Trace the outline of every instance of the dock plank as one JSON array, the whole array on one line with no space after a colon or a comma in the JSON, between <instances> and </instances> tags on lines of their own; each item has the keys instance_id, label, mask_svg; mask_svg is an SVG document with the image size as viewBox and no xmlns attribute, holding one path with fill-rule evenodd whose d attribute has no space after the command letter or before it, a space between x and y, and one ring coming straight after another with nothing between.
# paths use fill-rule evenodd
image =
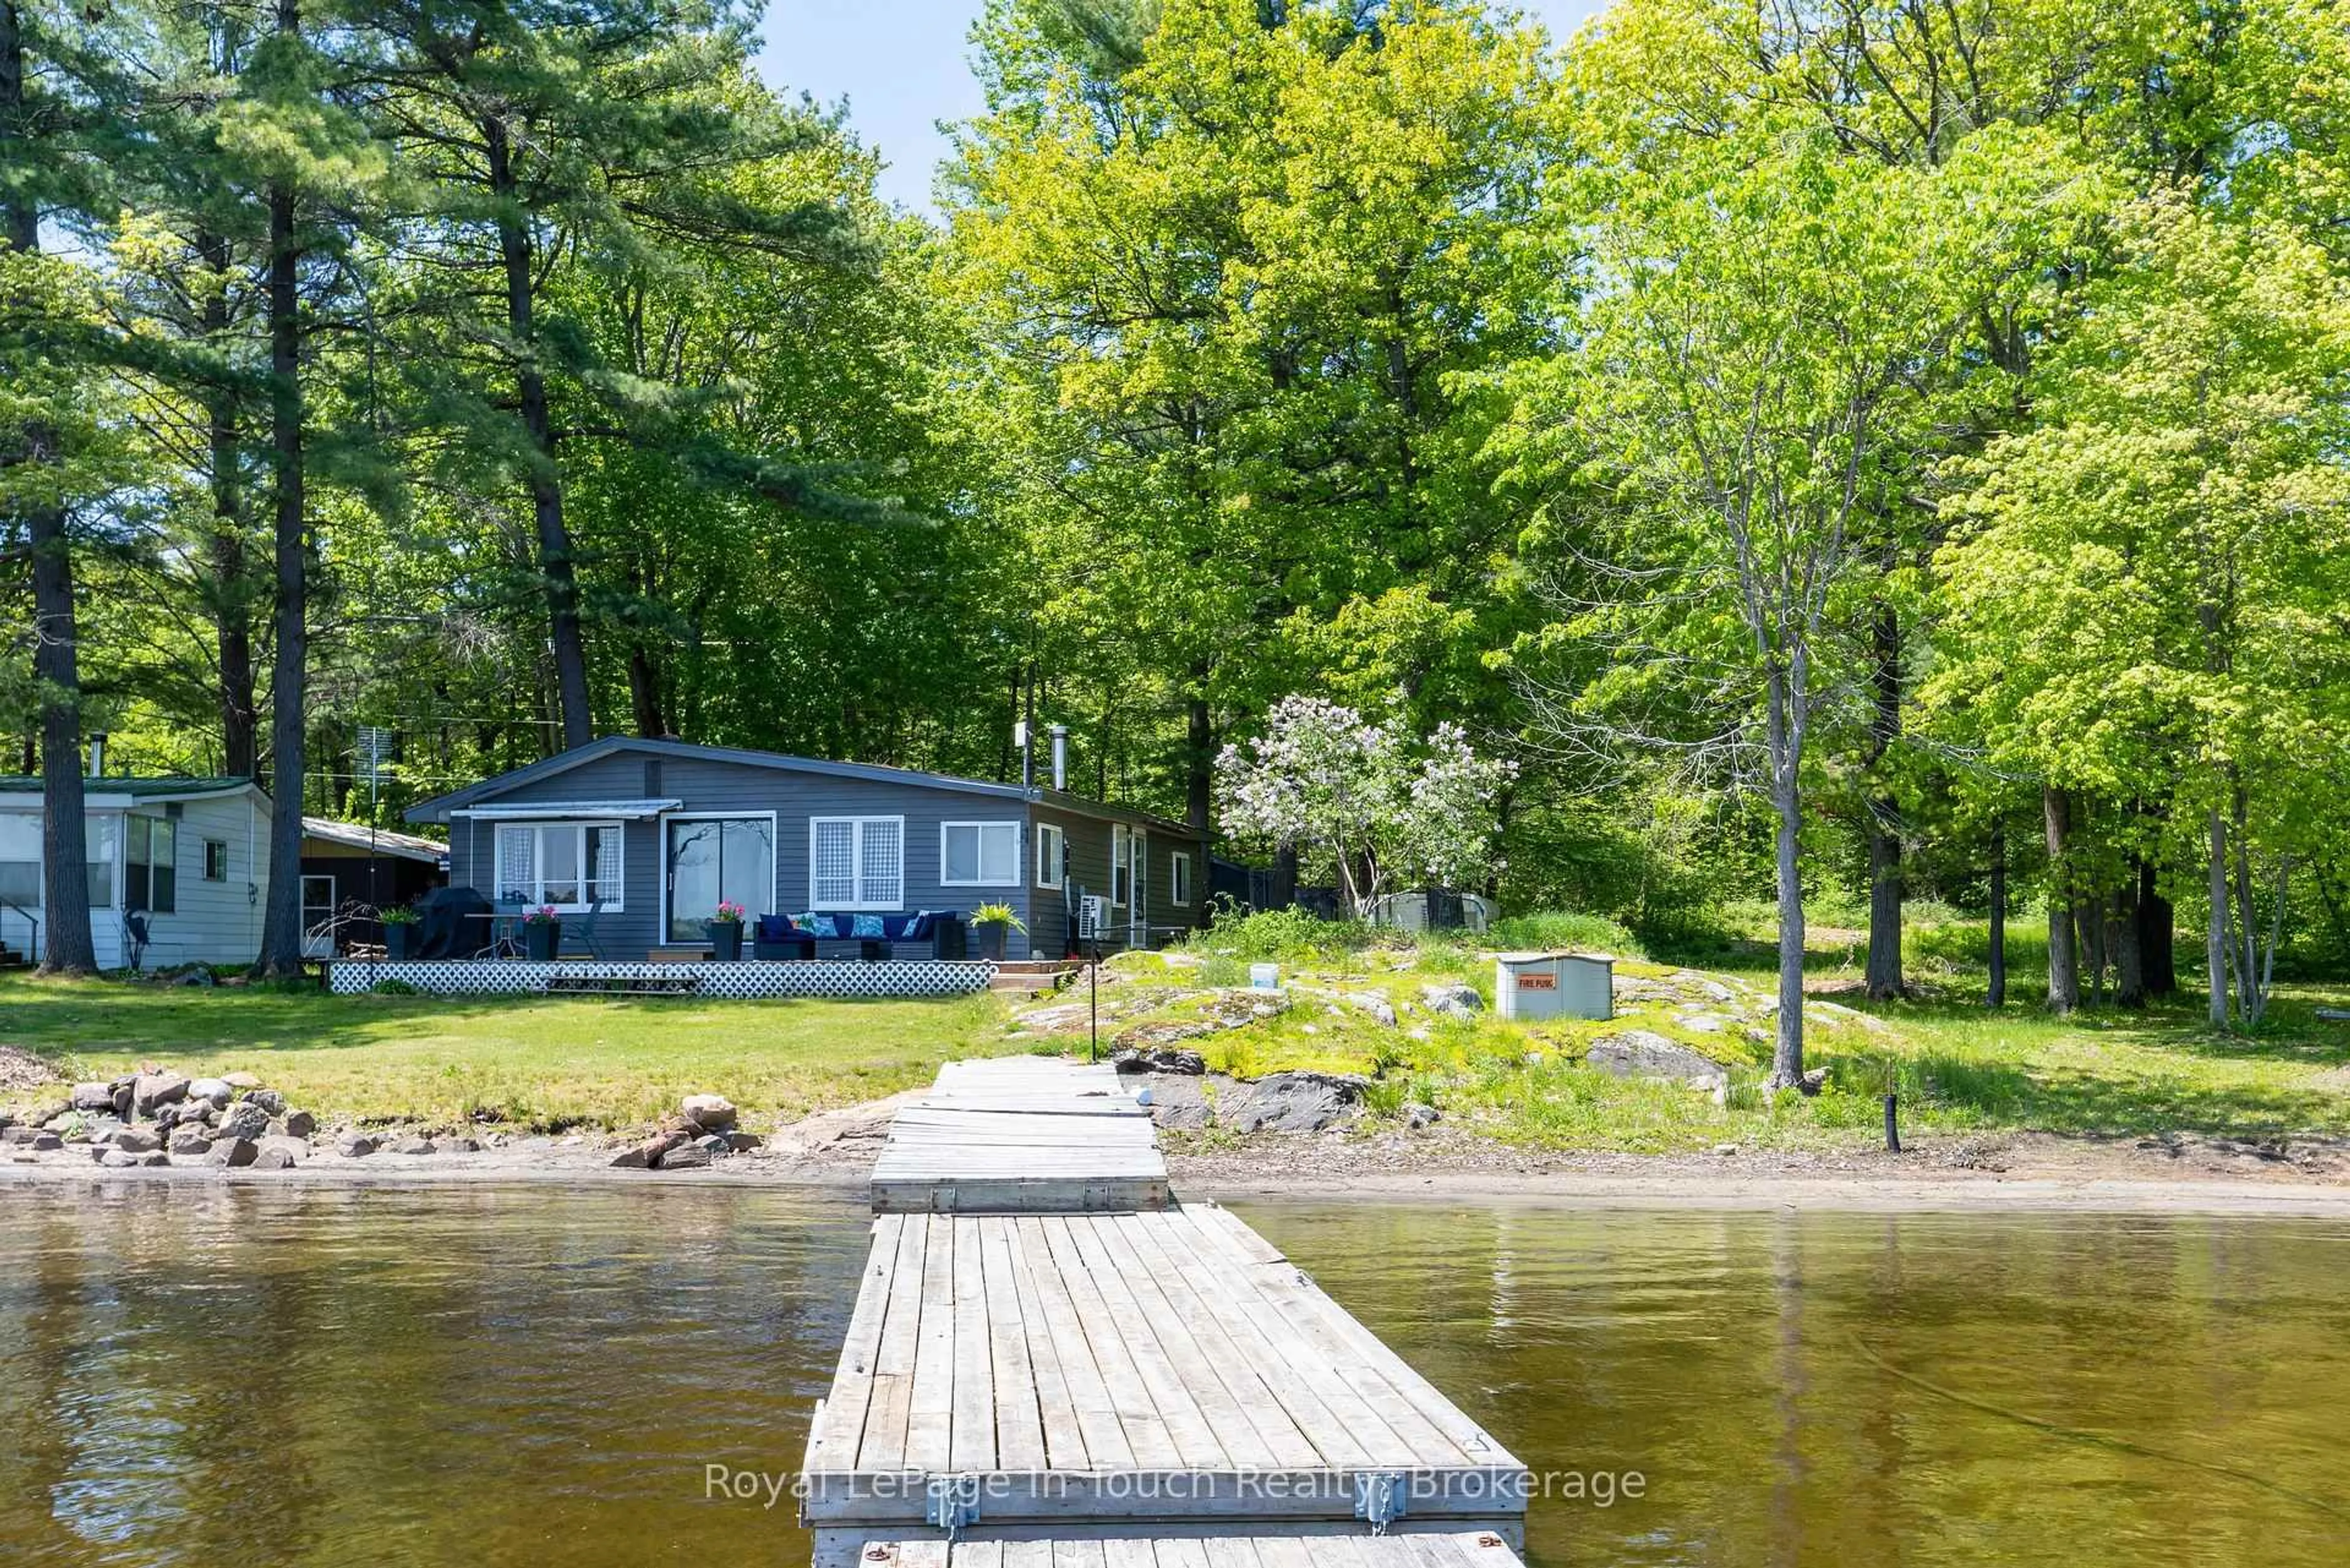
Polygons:
<instances>
[{"instance_id":1,"label":"dock plank","mask_svg":"<svg viewBox=\"0 0 2350 1568\"><path fill-rule=\"evenodd\" d=\"M869 1185L876 1212L1038 1212L1121 1211L1163 1208L1170 1199L1165 1164L1149 1112L1124 1088L1113 1068L1031 1058L1006 1058L945 1064L930 1091L894 1116Z\"/></svg>"},{"instance_id":2,"label":"dock plank","mask_svg":"<svg viewBox=\"0 0 2350 1568\"><path fill-rule=\"evenodd\" d=\"M1120 1532L1097 1537L1051 1534L1027 1539L1000 1539L986 1535L962 1535L951 1542L921 1540L858 1541L859 1560L890 1568L1017 1568L1024 1563L1040 1568L1523 1568L1520 1556L1500 1532L1400 1530L1376 1537L1359 1526L1270 1526L1176 1534ZM1083 1557L1069 1549L1084 1547Z\"/></svg>"}]
</instances>

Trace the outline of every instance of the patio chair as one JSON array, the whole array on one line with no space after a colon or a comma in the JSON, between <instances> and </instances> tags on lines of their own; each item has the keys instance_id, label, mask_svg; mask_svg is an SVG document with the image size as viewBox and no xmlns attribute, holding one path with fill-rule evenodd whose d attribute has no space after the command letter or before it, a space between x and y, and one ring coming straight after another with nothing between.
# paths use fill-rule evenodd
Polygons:
<instances>
[{"instance_id":1,"label":"patio chair","mask_svg":"<svg viewBox=\"0 0 2350 1568\"><path fill-rule=\"evenodd\" d=\"M599 944L595 929L604 902L599 898L590 904L584 916L566 919L559 929L563 946L571 946L575 940L593 958L600 961L607 961L608 956Z\"/></svg>"},{"instance_id":2,"label":"patio chair","mask_svg":"<svg viewBox=\"0 0 2350 1568\"><path fill-rule=\"evenodd\" d=\"M129 954L128 967L134 972L140 971L146 948L150 945L151 936L147 917L140 913L126 913L122 918L125 940Z\"/></svg>"}]
</instances>

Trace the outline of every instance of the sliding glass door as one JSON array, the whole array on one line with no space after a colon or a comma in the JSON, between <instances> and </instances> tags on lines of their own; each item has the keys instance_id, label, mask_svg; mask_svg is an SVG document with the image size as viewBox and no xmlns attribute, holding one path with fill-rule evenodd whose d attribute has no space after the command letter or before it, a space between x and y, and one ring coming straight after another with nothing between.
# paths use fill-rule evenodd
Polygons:
<instances>
[{"instance_id":1,"label":"sliding glass door","mask_svg":"<svg viewBox=\"0 0 2350 1568\"><path fill-rule=\"evenodd\" d=\"M669 818L663 825L669 897L667 941L696 943L706 940L706 926L722 901L741 905L750 920L773 910L775 877L774 818L765 816Z\"/></svg>"}]
</instances>

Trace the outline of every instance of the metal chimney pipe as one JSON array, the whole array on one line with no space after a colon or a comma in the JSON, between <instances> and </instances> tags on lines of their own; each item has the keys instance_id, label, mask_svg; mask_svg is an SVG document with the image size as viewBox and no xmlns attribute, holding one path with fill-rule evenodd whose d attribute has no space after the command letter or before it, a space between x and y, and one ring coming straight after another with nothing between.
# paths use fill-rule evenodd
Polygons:
<instances>
[{"instance_id":1,"label":"metal chimney pipe","mask_svg":"<svg viewBox=\"0 0 2350 1568\"><path fill-rule=\"evenodd\" d=\"M1066 724L1055 723L1048 728L1051 740L1051 773L1054 791L1066 792L1068 729Z\"/></svg>"},{"instance_id":2,"label":"metal chimney pipe","mask_svg":"<svg viewBox=\"0 0 2350 1568\"><path fill-rule=\"evenodd\" d=\"M103 774L106 757L107 732L96 732L90 736L88 745L88 762L87 770L89 776L98 777Z\"/></svg>"}]
</instances>

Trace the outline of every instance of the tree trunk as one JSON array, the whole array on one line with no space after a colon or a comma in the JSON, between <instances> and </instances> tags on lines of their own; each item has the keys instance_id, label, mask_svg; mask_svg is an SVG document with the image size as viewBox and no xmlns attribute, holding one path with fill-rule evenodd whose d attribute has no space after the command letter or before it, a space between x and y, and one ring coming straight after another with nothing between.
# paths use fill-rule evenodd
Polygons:
<instances>
[{"instance_id":1,"label":"tree trunk","mask_svg":"<svg viewBox=\"0 0 2350 1568\"><path fill-rule=\"evenodd\" d=\"M306 796L305 719L307 669L307 549L303 400L300 384L299 254L295 230L295 194L289 185L274 182L268 193L270 251L267 288L271 348L271 422L276 487L273 548L276 595L271 719L271 854L259 966L265 975L298 975L303 957L300 888L301 824ZM276 24L280 35L296 35L301 26L297 0L278 0Z\"/></svg>"},{"instance_id":2,"label":"tree trunk","mask_svg":"<svg viewBox=\"0 0 2350 1568\"><path fill-rule=\"evenodd\" d=\"M2050 1008L2060 1014L2073 1012L2079 1004L2078 975L2069 875L2065 863L2070 830L2071 805L2065 791L2053 786L2043 786L2043 817L2050 879L2047 898L2049 942L2047 998Z\"/></svg>"},{"instance_id":3,"label":"tree trunk","mask_svg":"<svg viewBox=\"0 0 2350 1568\"><path fill-rule=\"evenodd\" d=\"M96 969L88 871L88 846L84 801L76 593L67 514L60 504L43 501L19 514L30 550L44 820L43 832L44 971L57 973L88 973ZM39 167L26 147L25 50L21 13L13 0L0 0L0 167ZM36 198L20 183L8 189L0 216L6 249L29 254L39 246L39 214ZM26 465L54 465L60 458L56 432L42 421L29 421L15 433Z\"/></svg>"},{"instance_id":4,"label":"tree trunk","mask_svg":"<svg viewBox=\"0 0 2350 1568\"><path fill-rule=\"evenodd\" d=\"M2136 919L2138 930L2137 942L2147 998L2166 997L2176 994L2178 989L2175 935L2175 912L2171 904L2158 890L2157 869L2152 862L2141 858L2136 866L2137 883Z\"/></svg>"},{"instance_id":5,"label":"tree trunk","mask_svg":"<svg viewBox=\"0 0 2350 1568\"><path fill-rule=\"evenodd\" d=\"M2210 912L2206 930L2206 956L2209 979L2207 1020L2213 1028L2225 1028L2229 1021L2228 943L2228 912L2229 896L2226 832L2222 813L2215 804L2209 812L2208 827Z\"/></svg>"},{"instance_id":6,"label":"tree trunk","mask_svg":"<svg viewBox=\"0 0 2350 1568\"><path fill-rule=\"evenodd\" d=\"M1800 676L1774 667L1768 677L1767 744L1772 775L1772 797L1776 817L1775 846L1778 917L1778 1002L1773 1064L1766 1084L1773 1089L1801 1086L1804 1075L1803 991L1805 929L1800 873L1801 794L1800 780L1802 690Z\"/></svg>"},{"instance_id":7,"label":"tree trunk","mask_svg":"<svg viewBox=\"0 0 2350 1568\"><path fill-rule=\"evenodd\" d=\"M1213 770L1215 757L1211 712L1204 692L1193 696L1188 706L1187 743L1187 826L1202 836L1208 832L1211 818ZM1193 666L1193 679L1203 685L1208 674L1204 663Z\"/></svg>"},{"instance_id":8,"label":"tree trunk","mask_svg":"<svg viewBox=\"0 0 2350 1568\"><path fill-rule=\"evenodd\" d=\"M662 739L670 732L660 704L659 679L649 651L640 640L631 642L628 659L628 669L633 714L638 734L644 739Z\"/></svg>"},{"instance_id":9,"label":"tree trunk","mask_svg":"<svg viewBox=\"0 0 2350 1568\"><path fill-rule=\"evenodd\" d=\"M1285 909L1296 902L1299 871L1299 857L1295 844L1285 842L1277 848L1272 873L1270 908Z\"/></svg>"},{"instance_id":10,"label":"tree trunk","mask_svg":"<svg viewBox=\"0 0 2350 1568\"><path fill-rule=\"evenodd\" d=\"M2003 1007L2006 994L2006 961L2007 875L2006 850L2003 826L1993 826L1991 836L1991 846L1988 1006L1994 1009Z\"/></svg>"},{"instance_id":11,"label":"tree trunk","mask_svg":"<svg viewBox=\"0 0 2350 1568\"><path fill-rule=\"evenodd\" d=\"M1904 889L1898 800L1888 784L1867 805L1870 875L1870 927L1865 980L1867 995L1880 1000L1899 997L1905 991L1902 947ZM1901 639L1898 614L1890 605L1880 605L1872 627L1875 710L1872 719L1870 767L1880 774L1901 729Z\"/></svg>"},{"instance_id":12,"label":"tree trunk","mask_svg":"<svg viewBox=\"0 0 2350 1568\"><path fill-rule=\"evenodd\" d=\"M2104 918L2105 901L2102 895L2085 895L2074 902L2075 948L2077 961L2086 972L2091 1007L2102 1009L2105 1000L2106 958L2104 939Z\"/></svg>"},{"instance_id":13,"label":"tree trunk","mask_svg":"<svg viewBox=\"0 0 2350 1568\"><path fill-rule=\"evenodd\" d=\"M213 514L210 550L216 647L219 715L223 732L223 773L232 776L253 778L257 768L257 727L251 627L252 608L247 582L245 525L240 474L238 400L232 390L214 387L206 397L209 483ZM229 287L232 256L230 243L215 234L200 234L195 244L213 275L203 310L203 330L206 345L217 348L224 341L229 327Z\"/></svg>"},{"instance_id":14,"label":"tree trunk","mask_svg":"<svg viewBox=\"0 0 2350 1568\"><path fill-rule=\"evenodd\" d=\"M2116 1004L2126 1009L2143 1009L2147 1003L2141 926L2137 904L2138 893L2134 872L2115 894L2113 913L2107 923L2107 946L2114 961Z\"/></svg>"},{"instance_id":15,"label":"tree trunk","mask_svg":"<svg viewBox=\"0 0 2350 1568\"><path fill-rule=\"evenodd\" d=\"M491 184L496 199L510 331L517 360L517 388L521 415L531 443L533 459L529 480L540 572L547 601L564 749L584 745L594 737L572 543L568 535L546 381L535 336L535 243L521 210L508 131L502 118L483 121Z\"/></svg>"}]
</instances>

